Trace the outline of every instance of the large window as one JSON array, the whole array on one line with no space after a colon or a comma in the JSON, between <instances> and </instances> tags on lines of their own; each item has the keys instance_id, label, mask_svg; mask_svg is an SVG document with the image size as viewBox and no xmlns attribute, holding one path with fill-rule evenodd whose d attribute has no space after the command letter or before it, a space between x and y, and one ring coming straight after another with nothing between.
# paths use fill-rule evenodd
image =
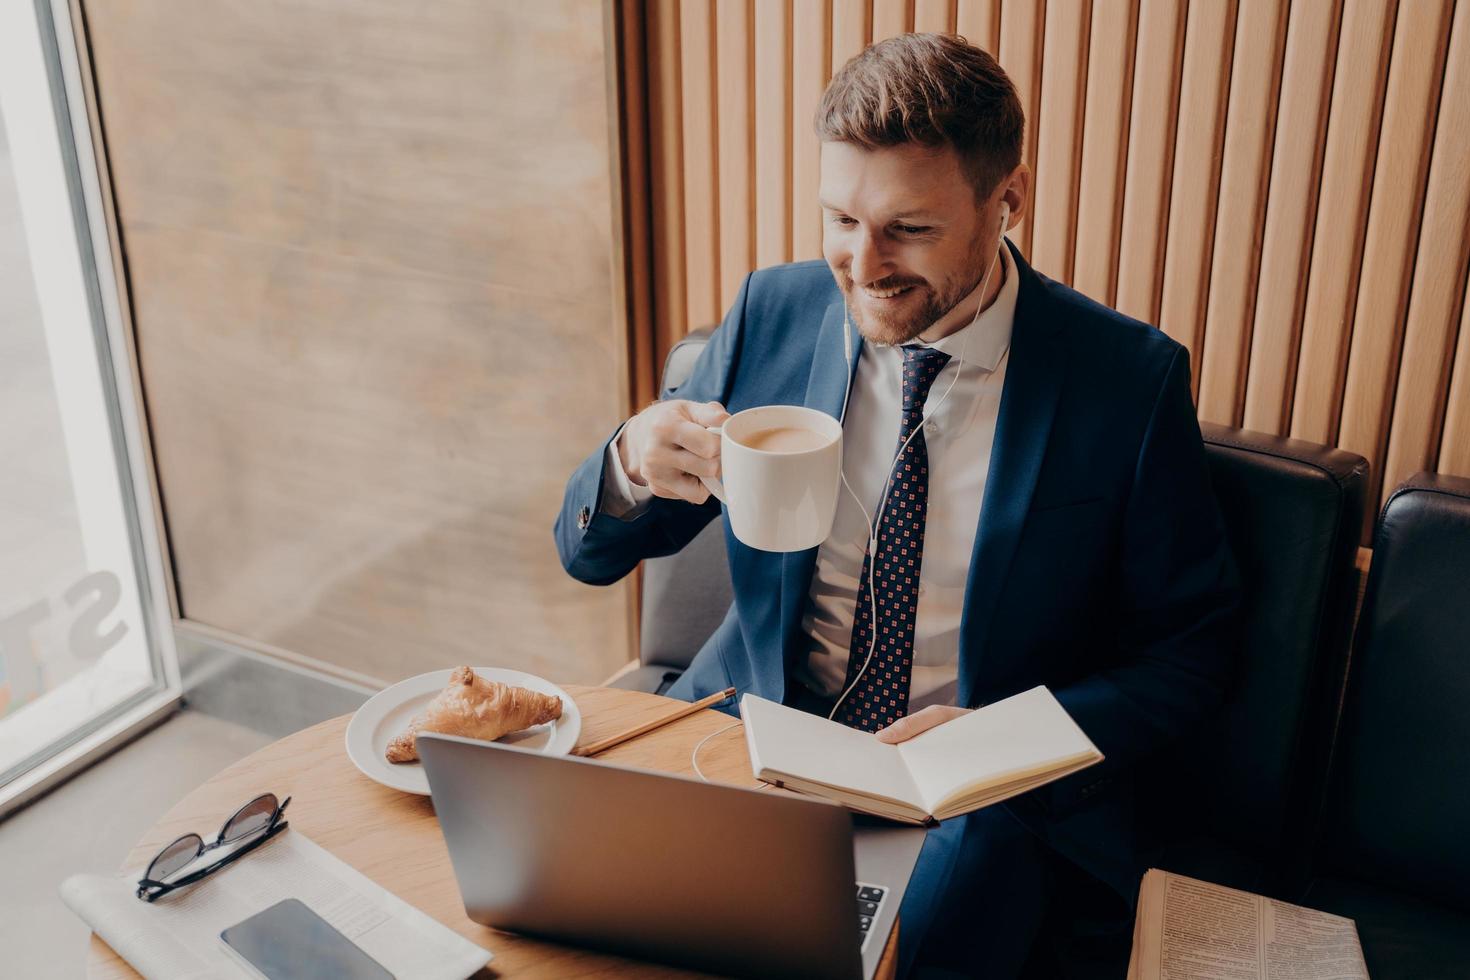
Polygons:
<instances>
[{"instance_id":1,"label":"large window","mask_svg":"<svg viewBox=\"0 0 1470 980\"><path fill-rule=\"evenodd\" d=\"M0 3L0 397L0 814L103 751L176 701L178 684L156 531L143 461L136 403L74 42L65 2Z\"/></svg>"}]
</instances>

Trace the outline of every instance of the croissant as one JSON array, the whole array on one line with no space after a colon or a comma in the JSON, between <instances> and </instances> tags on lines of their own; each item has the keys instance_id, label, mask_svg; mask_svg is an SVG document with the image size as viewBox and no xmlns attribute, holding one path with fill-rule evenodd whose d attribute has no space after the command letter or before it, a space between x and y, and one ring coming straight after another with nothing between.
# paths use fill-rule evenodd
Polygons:
<instances>
[{"instance_id":1,"label":"croissant","mask_svg":"<svg viewBox=\"0 0 1470 980\"><path fill-rule=\"evenodd\" d=\"M424 731L492 741L505 735L561 718L562 703L559 697L478 677L469 666L460 666L453 671L448 684L405 729L388 744L385 755L390 763L404 763L418 761L416 738L418 732Z\"/></svg>"}]
</instances>

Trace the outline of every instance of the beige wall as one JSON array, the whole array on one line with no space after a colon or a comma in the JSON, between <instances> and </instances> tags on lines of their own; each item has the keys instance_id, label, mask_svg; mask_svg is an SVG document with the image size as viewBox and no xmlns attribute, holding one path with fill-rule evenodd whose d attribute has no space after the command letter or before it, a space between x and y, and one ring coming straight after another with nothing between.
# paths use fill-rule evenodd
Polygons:
<instances>
[{"instance_id":1,"label":"beige wall","mask_svg":"<svg viewBox=\"0 0 1470 980\"><path fill-rule=\"evenodd\" d=\"M262 0L222 4L172 0L86 0L87 19L161 492L183 618L383 681L461 662L526 668L559 680L594 683L631 656L630 587L595 590L570 581L557 564L550 531L567 474L626 413L627 331L617 265L605 6L597 0L522 3Z\"/></svg>"},{"instance_id":2,"label":"beige wall","mask_svg":"<svg viewBox=\"0 0 1470 980\"><path fill-rule=\"evenodd\" d=\"M750 268L821 255L813 110L832 71L872 41L910 30L956 30L997 55L1017 85L1029 115L1026 158L1036 173L1035 213L1011 235L1040 271L1163 329L1191 348L1201 418L1343 446L1370 459L1379 496L1419 468L1470 475L1470 308L1464 303L1470 212L1470 0L1195 0L654 0L647 9L650 259L653 270L652 326L659 352L688 329L717 321Z\"/></svg>"}]
</instances>

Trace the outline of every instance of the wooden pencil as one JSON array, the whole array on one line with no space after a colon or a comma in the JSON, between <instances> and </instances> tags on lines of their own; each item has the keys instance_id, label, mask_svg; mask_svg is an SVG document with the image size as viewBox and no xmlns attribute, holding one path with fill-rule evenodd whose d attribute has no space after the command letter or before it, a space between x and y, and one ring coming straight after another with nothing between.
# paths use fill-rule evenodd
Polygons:
<instances>
[{"instance_id":1,"label":"wooden pencil","mask_svg":"<svg viewBox=\"0 0 1470 980\"><path fill-rule=\"evenodd\" d=\"M579 756L593 756L632 739L648 733L680 719L711 707L735 695L737 691L733 686L693 703L687 704L666 716L649 721L623 732L608 736L585 746L574 749L573 754Z\"/></svg>"}]
</instances>

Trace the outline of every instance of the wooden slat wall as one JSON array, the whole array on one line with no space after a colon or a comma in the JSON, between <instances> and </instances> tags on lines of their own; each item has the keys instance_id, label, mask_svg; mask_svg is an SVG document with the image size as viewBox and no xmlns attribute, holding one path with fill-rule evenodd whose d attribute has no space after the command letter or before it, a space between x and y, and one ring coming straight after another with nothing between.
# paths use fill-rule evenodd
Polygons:
<instances>
[{"instance_id":1,"label":"wooden slat wall","mask_svg":"<svg viewBox=\"0 0 1470 980\"><path fill-rule=\"evenodd\" d=\"M715 28L712 5L705 0L681 0L677 25L682 88L679 113L650 120L650 126L679 130L683 149L683 201L687 322L696 325L718 321L723 308L718 295L720 234L718 186L716 168L718 153L716 141ZM729 221L746 220L742 215L726 215Z\"/></svg>"},{"instance_id":2,"label":"wooden slat wall","mask_svg":"<svg viewBox=\"0 0 1470 980\"><path fill-rule=\"evenodd\" d=\"M1350 342L1338 444L1382 464L1390 420L1389 414L1401 351L1406 310L1414 274L1430 153L1434 137L1452 0L1411 0L1399 8L1367 224L1362 276ZM1385 471L1380 464L1374 476Z\"/></svg>"},{"instance_id":3,"label":"wooden slat wall","mask_svg":"<svg viewBox=\"0 0 1470 980\"><path fill-rule=\"evenodd\" d=\"M792 257L811 257L820 255L822 223L819 209L812 204L818 197L819 165L819 143L813 129L814 114L831 73L833 12L827 3L814 3L796 0L793 10L791 71L793 82L794 109L791 116L792 176L791 212L792 228Z\"/></svg>"},{"instance_id":4,"label":"wooden slat wall","mask_svg":"<svg viewBox=\"0 0 1470 980\"><path fill-rule=\"evenodd\" d=\"M1141 0L1135 45L1134 80L1125 173L1123 213L1119 243L1116 296L1111 305L1123 313L1151 323L1157 322L1163 273L1163 237L1160 231L1168 225L1180 86L1185 21L1183 5L1171 0Z\"/></svg>"},{"instance_id":5,"label":"wooden slat wall","mask_svg":"<svg viewBox=\"0 0 1470 980\"><path fill-rule=\"evenodd\" d=\"M1251 342L1263 218L1269 181L1287 8L1288 0L1240 0L1236 31L1242 42L1235 45L1226 124L1231 138L1224 148L1212 244L1212 256L1201 359L1212 367L1200 376L1198 406L1200 414L1210 418L1237 418L1243 405L1245 371Z\"/></svg>"},{"instance_id":6,"label":"wooden slat wall","mask_svg":"<svg viewBox=\"0 0 1470 980\"><path fill-rule=\"evenodd\" d=\"M647 119L659 123L647 128L650 142L650 203L655 353L656 365L661 365L665 354L684 333L692 315L687 298L686 235L684 203L685 173L683 126L667 126L667 120L682 118L679 1L675 0L654 0L646 5L646 36L643 48L648 59ZM635 394L639 403L653 394L652 386Z\"/></svg>"},{"instance_id":7,"label":"wooden slat wall","mask_svg":"<svg viewBox=\"0 0 1470 980\"><path fill-rule=\"evenodd\" d=\"M1078 0L1072 3L1053 3L1046 7L1046 32L1052 57L1045 62L1041 88L1049 94L1036 125L1035 183L1031 254L1040 267L1057 270L1059 276L1071 280L1076 232L1080 155L1083 143L1083 111L1088 61L1089 0Z\"/></svg>"},{"instance_id":8,"label":"wooden slat wall","mask_svg":"<svg viewBox=\"0 0 1470 980\"><path fill-rule=\"evenodd\" d=\"M1349 335L1360 280L1364 225L1377 146L1394 16L1393 4L1370 0L1346 0L1336 62L1346 70L1333 74L1319 199L1328 206L1319 205L1307 284L1307 303L1301 324L1302 342L1296 365L1295 395L1289 423L1291 436L1322 443L1335 443L1342 401L1342 385Z\"/></svg>"},{"instance_id":9,"label":"wooden slat wall","mask_svg":"<svg viewBox=\"0 0 1470 980\"><path fill-rule=\"evenodd\" d=\"M650 5L647 72L655 223L663 215L684 237L680 263L672 230L653 229L657 356L688 329L718 320L746 270L776 262L820 257L820 224L816 199L819 147L811 132L812 113L830 75L867 44L909 30L954 30L999 55L1029 112L1025 158L1035 171L1033 212L1010 235L1040 271L1166 331L1190 347L1200 418L1342 446L1370 458L1377 499L1419 468L1470 475L1470 314L1465 304L1470 221L1470 0L728 0L663 2ZM683 93L656 92L656 82L682 79Z\"/></svg>"},{"instance_id":10,"label":"wooden slat wall","mask_svg":"<svg viewBox=\"0 0 1470 980\"><path fill-rule=\"evenodd\" d=\"M1165 262L1162 298L1157 326L1190 349L1193 384L1198 390L1203 326L1209 283L1208 277L1214 238L1205 232L1214 226L1224 142L1225 103L1229 88L1229 69L1234 44L1236 0L1220 0L1189 5L1179 102L1180 125L1176 137L1169 220L1165 235Z\"/></svg>"},{"instance_id":11,"label":"wooden slat wall","mask_svg":"<svg viewBox=\"0 0 1470 980\"><path fill-rule=\"evenodd\" d=\"M1341 14L1341 2L1294 3L1290 15L1275 139L1267 199L1271 205L1265 219L1258 285L1253 316L1263 329L1251 331L1243 425L1248 428L1282 433L1289 424L1294 378L1292 371L1301 337L1299 328L1306 297L1305 285L1312 255L1311 245L1322 175L1323 143L1336 54L1332 39L1337 32Z\"/></svg>"},{"instance_id":12,"label":"wooden slat wall","mask_svg":"<svg viewBox=\"0 0 1470 980\"><path fill-rule=\"evenodd\" d=\"M1072 282L1087 294L1112 302L1115 295L1123 196L1123 169L1126 163L1133 76L1134 45L1138 0L1093 0L1083 113L1085 122L1081 142L1082 162L1078 194Z\"/></svg>"},{"instance_id":13,"label":"wooden slat wall","mask_svg":"<svg viewBox=\"0 0 1470 980\"><path fill-rule=\"evenodd\" d=\"M1470 99L1442 98L1428 168L1428 181L1415 256L1402 352L1399 360L1384 466L1386 473L1411 472L1432 466L1436 458L1457 327L1456 310L1464 296L1466 260L1470 257ZM1446 92L1470 92L1470 2L1460 2L1455 12L1443 87Z\"/></svg>"}]
</instances>

